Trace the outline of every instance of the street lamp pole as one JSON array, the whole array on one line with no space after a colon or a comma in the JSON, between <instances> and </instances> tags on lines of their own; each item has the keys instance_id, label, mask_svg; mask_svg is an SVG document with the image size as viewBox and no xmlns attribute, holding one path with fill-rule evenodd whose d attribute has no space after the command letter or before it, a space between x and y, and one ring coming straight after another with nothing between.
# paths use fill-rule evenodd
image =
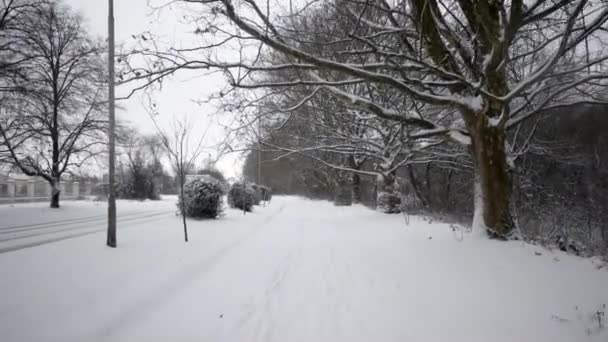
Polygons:
<instances>
[{"instance_id":1,"label":"street lamp pole","mask_svg":"<svg viewBox=\"0 0 608 342\"><path fill-rule=\"evenodd\" d=\"M114 185L115 181L115 140L114 136L115 126L115 79L114 56L115 50L114 43L115 39L114 34L114 11L113 0L108 0L108 39L109 43L108 64L109 76L108 74L109 92L109 114L108 118L109 122L109 139L108 152L109 156L108 187L108 216L107 239L107 246L114 248L117 246L116 231L116 208L115 189Z\"/></svg>"}]
</instances>

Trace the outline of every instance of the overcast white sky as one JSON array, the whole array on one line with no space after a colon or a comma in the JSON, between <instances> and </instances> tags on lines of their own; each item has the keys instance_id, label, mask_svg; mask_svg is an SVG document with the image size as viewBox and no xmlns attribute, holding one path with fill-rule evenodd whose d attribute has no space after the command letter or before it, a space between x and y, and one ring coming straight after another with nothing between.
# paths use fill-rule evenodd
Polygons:
<instances>
[{"instance_id":1,"label":"overcast white sky","mask_svg":"<svg viewBox=\"0 0 608 342\"><path fill-rule=\"evenodd\" d=\"M214 114L215 109L212 105L202 106L194 103L192 99L200 99L221 88L224 84L223 78L219 76L204 76L197 74L182 75L166 81L161 91L154 97L160 113L158 120L162 128L169 130L173 118L187 116L195 123L194 132L202 135L207 125L213 125L209 130L205 145L212 146L224 136L223 128L216 124L217 120ZM191 38L194 27L185 26L179 22L180 13L176 10L165 9L160 13L154 12L148 4L148 0L115 0L115 27L117 46L122 43L128 44L133 41L132 35L136 35L148 30L161 35L172 41L178 41ZM107 35L107 0L63 0L84 17L88 28L92 36L105 39ZM154 133L155 129L151 119L145 109L142 96L138 95L128 100L124 100L117 104L125 109L117 112L117 116L120 120L129 122L145 133ZM238 155L229 155L221 160L217 166L224 172L227 177L233 177L240 173L242 163ZM123 86L117 90L117 95L125 94L128 89Z\"/></svg>"}]
</instances>

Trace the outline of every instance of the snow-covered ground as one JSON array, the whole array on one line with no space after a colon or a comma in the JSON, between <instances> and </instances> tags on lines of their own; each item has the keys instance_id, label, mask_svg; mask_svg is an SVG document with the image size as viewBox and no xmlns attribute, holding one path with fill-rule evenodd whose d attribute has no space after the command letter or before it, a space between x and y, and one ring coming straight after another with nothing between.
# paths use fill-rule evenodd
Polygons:
<instances>
[{"instance_id":1,"label":"snow-covered ground","mask_svg":"<svg viewBox=\"0 0 608 342\"><path fill-rule=\"evenodd\" d=\"M329 203L279 196L271 204L245 216L240 211L230 210L219 220L190 221L190 243L185 243L173 199L157 202L119 202L119 215L135 215L120 224L117 249L106 248L103 227L104 203L66 202L61 210L46 209L46 204L29 204L0 207L0 233L9 228L6 236L19 237L14 230L38 227L39 232L60 227L91 233L19 249L1 251L2 245L34 237L0 242L0 340L5 341L328 341L608 341L608 330L600 330L597 312L608 311L608 272L587 259L578 258L517 242L497 242L466 234L463 240L446 225L411 218L409 227L402 216L381 214L361 207L335 207ZM46 236L65 237L64 232L50 232ZM154 215L141 220L138 216Z\"/></svg>"},{"instance_id":2,"label":"snow-covered ground","mask_svg":"<svg viewBox=\"0 0 608 342\"><path fill-rule=\"evenodd\" d=\"M107 226L107 207L105 202L63 201L61 210L51 209L48 205L40 203L32 203L8 205L0 205L0 253L31 247L62 240L75 238L105 231ZM176 211L175 206L171 207L168 203L174 198L168 201L157 202L121 201L121 205L117 209L117 221L124 227L131 227L154 221L160 217L164 217Z\"/></svg>"}]
</instances>

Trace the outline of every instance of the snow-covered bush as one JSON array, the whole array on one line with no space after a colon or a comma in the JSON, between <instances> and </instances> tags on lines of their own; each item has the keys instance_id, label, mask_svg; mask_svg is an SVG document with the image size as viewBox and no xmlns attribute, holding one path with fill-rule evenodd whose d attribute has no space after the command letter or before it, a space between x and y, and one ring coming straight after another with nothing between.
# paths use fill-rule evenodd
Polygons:
<instances>
[{"instance_id":1,"label":"snow-covered bush","mask_svg":"<svg viewBox=\"0 0 608 342\"><path fill-rule=\"evenodd\" d=\"M205 168L203 169L198 170L195 174L188 176L196 178L199 176L209 177L218 181L220 185L224 191L224 193L227 193L230 187L230 186L224 175L218 170L213 168Z\"/></svg>"},{"instance_id":2,"label":"snow-covered bush","mask_svg":"<svg viewBox=\"0 0 608 342\"><path fill-rule=\"evenodd\" d=\"M235 182L231 187L228 193L228 203L232 208L236 208L247 211L251 211L254 204L256 196L256 192L250 185L244 184L240 182Z\"/></svg>"},{"instance_id":3,"label":"snow-covered bush","mask_svg":"<svg viewBox=\"0 0 608 342\"><path fill-rule=\"evenodd\" d=\"M401 198L399 192L379 192L377 199L377 209L382 212L391 214L394 213L401 213Z\"/></svg>"},{"instance_id":4,"label":"snow-covered bush","mask_svg":"<svg viewBox=\"0 0 608 342\"><path fill-rule=\"evenodd\" d=\"M185 207L185 216L193 218L215 218L222 212L222 198L223 192L219 182L200 179L194 179L184 184L184 194L183 199ZM181 211L181 203L182 199L181 195L177 206Z\"/></svg>"}]
</instances>

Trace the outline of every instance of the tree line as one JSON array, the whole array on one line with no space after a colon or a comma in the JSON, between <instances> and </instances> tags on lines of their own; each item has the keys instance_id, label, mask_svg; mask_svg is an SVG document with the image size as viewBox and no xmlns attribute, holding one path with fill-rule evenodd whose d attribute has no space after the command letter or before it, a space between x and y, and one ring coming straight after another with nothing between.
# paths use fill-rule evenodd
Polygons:
<instances>
[{"instance_id":1,"label":"tree line","mask_svg":"<svg viewBox=\"0 0 608 342\"><path fill-rule=\"evenodd\" d=\"M308 170L297 170L289 182L298 182L297 178L338 188L351 181L358 190L360 178L372 178L376 204L389 213L404 205L399 178L407 179L407 194L426 207L436 202L435 190L448 195L444 207L468 208L474 228L500 240L520 236L521 221L515 208L534 187L547 185L546 166L559 160L562 174L576 165L554 154L557 143L547 147L541 136L556 129L563 117L579 117L582 112L601 112L606 104L606 56L605 40L608 9L600 0L549 1L389 0L329 0L280 3L261 1L203 0L199 1L174 1L186 10L201 44L163 49L148 45L133 54L155 62L136 68L127 60L122 77L131 80L154 82L183 69L222 70L231 85L216 95L224 110L240 117L234 135L250 142L252 147L271 154L274 163L288 169L286 161L301 160ZM239 53L231 56L205 53L220 47L238 48ZM588 170L600 170L597 166L578 166ZM566 134L552 137L572 139ZM593 229L594 236L605 230Z\"/></svg>"},{"instance_id":2,"label":"tree line","mask_svg":"<svg viewBox=\"0 0 608 342\"><path fill-rule=\"evenodd\" d=\"M147 34L138 47L119 57L119 82L139 82L138 89L155 87L166 77L182 70L222 71L229 85L216 94L222 110L234 116L233 137L259 152L249 155L250 160L261 154L277 175L281 169L289 184L270 185L275 189L300 187L327 197L330 192L351 193L351 201L372 201L384 212L397 212L411 207L437 213L442 212L472 219L473 229L499 239L510 239L540 228L556 217L569 216L572 221L587 223L575 234L606 245L604 221L603 143L593 126L604 123L597 117L606 109L606 27L608 8L599 0L550 1L388 0L323 0L292 2L204 0L171 2L171 6L181 6L196 38L185 45L166 47ZM32 139L7 128L21 126L9 120L4 129L4 156L26 172L57 180L67 154L54 153L40 166L36 158L20 158L14 151ZM67 109L50 101L44 112L51 119L46 140L62 134L53 131L52 113ZM567 220L563 217L547 236L568 241L571 230L562 228ZM11 72L10 85L27 85L11 63L2 73ZM8 26L2 37L19 37L30 31ZM36 58L8 53L18 66ZM84 101L69 102L94 113L96 106ZM11 92L24 95L27 87L15 86Z\"/></svg>"}]
</instances>

